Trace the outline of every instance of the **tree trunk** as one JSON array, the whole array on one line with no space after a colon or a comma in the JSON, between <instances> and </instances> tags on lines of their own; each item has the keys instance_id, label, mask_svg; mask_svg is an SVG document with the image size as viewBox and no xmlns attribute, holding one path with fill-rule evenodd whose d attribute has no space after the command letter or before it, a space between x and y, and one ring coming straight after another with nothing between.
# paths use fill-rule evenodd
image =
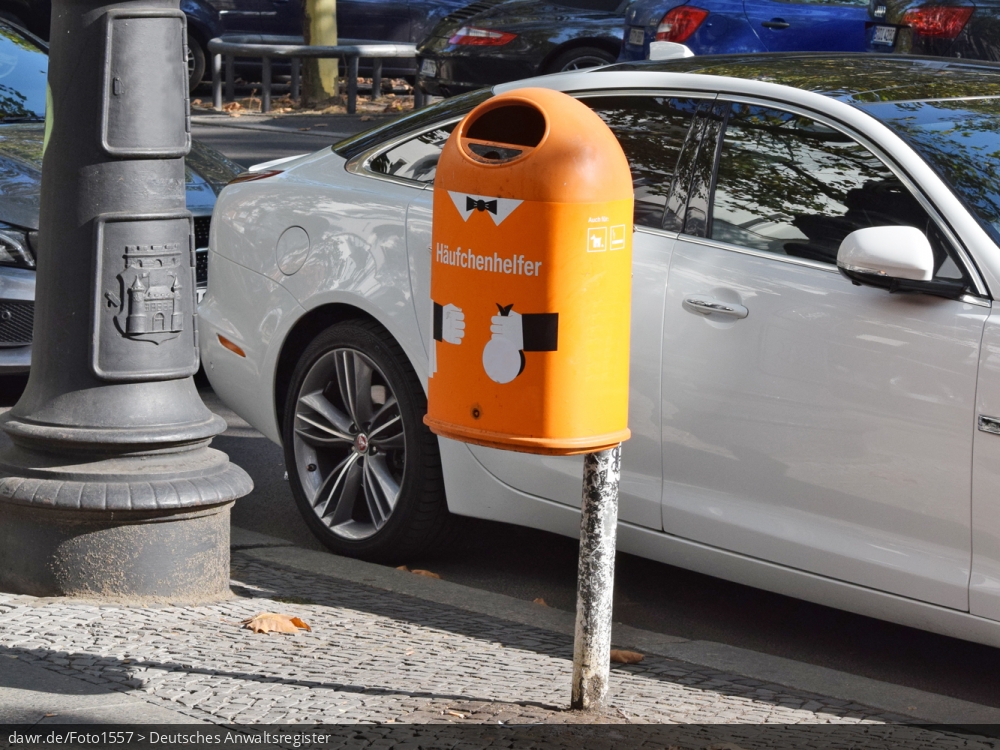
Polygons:
<instances>
[{"instance_id":1,"label":"tree trunk","mask_svg":"<svg viewBox=\"0 0 1000 750\"><path fill-rule=\"evenodd\" d=\"M303 63L302 98L305 105L313 105L328 100L337 94L338 59L329 59L304 58ZM312 46L332 46L337 44L336 0L305 0L304 27L303 33L306 44Z\"/></svg>"}]
</instances>

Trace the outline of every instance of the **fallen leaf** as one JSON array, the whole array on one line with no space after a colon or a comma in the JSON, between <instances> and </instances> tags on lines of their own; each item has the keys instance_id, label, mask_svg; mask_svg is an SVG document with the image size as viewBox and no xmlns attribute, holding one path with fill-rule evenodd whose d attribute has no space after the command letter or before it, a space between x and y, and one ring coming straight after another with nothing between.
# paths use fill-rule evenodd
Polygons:
<instances>
[{"instance_id":1,"label":"fallen leaf","mask_svg":"<svg viewBox=\"0 0 1000 750\"><path fill-rule=\"evenodd\" d=\"M427 570L419 569L415 569L410 572L417 575L434 579L441 579L440 575Z\"/></svg>"},{"instance_id":2,"label":"fallen leaf","mask_svg":"<svg viewBox=\"0 0 1000 750\"><path fill-rule=\"evenodd\" d=\"M635 664L641 662L644 658L643 654L632 651L616 649L612 649L610 653L610 660L612 663L631 664Z\"/></svg>"},{"instance_id":3,"label":"fallen leaf","mask_svg":"<svg viewBox=\"0 0 1000 750\"><path fill-rule=\"evenodd\" d=\"M540 597L533 599L533 603L542 606L546 607L548 606L544 599L545 598Z\"/></svg>"},{"instance_id":4,"label":"fallen leaf","mask_svg":"<svg viewBox=\"0 0 1000 750\"><path fill-rule=\"evenodd\" d=\"M452 716L463 719L467 718L467 715L463 713L454 710L448 709L445 713Z\"/></svg>"},{"instance_id":5,"label":"fallen leaf","mask_svg":"<svg viewBox=\"0 0 1000 750\"><path fill-rule=\"evenodd\" d=\"M409 649L411 650L406 651L404 655L407 656L413 655L416 652L412 649Z\"/></svg>"},{"instance_id":6,"label":"fallen leaf","mask_svg":"<svg viewBox=\"0 0 1000 750\"><path fill-rule=\"evenodd\" d=\"M362 122L366 122L371 121L375 118L369 115L365 115L360 118L361 123Z\"/></svg>"},{"instance_id":7,"label":"fallen leaf","mask_svg":"<svg viewBox=\"0 0 1000 750\"><path fill-rule=\"evenodd\" d=\"M405 565L401 565L396 568L396 570L407 572L411 572L409 568Z\"/></svg>"},{"instance_id":8,"label":"fallen leaf","mask_svg":"<svg viewBox=\"0 0 1000 750\"><path fill-rule=\"evenodd\" d=\"M311 631L310 626L298 617L282 614L264 612L242 621L243 627L257 633L268 633L272 632L289 633L296 633L301 629Z\"/></svg>"}]
</instances>

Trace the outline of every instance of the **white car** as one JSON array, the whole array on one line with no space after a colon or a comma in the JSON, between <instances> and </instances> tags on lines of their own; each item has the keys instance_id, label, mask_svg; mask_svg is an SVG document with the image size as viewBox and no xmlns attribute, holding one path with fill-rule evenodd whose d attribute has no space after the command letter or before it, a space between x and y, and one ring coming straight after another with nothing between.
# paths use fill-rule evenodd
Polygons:
<instances>
[{"instance_id":1,"label":"white car","mask_svg":"<svg viewBox=\"0 0 1000 750\"><path fill-rule=\"evenodd\" d=\"M292 491L311 529L335 552L396 561L439 539L453 513L578 535L582 459L504 452L436 438L422 424L432 319L429 294L432 187L438 155L454 124L475 105L500 91L531 85L563 90L592 106L616 133L634 172L635 202L630 440L624 445L618 540L620 550L769 590L983 643L1000 644L1000 323L990 312L1000 288L1000 97L1000 68L982 64L869 56L767 55L630 64L509 84L448 100L309 156L264 166L220 194L211 225L209 291L200 308L200 354L213 387L226 404L285 450Z\"/></svg>"}]
</instances>

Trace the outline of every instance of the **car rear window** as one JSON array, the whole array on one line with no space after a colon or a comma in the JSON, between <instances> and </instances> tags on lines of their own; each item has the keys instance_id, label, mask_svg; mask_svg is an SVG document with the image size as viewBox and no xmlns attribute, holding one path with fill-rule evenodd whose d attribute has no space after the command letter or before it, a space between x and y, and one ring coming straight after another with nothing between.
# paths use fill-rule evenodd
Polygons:
<instances>
[{"instance_id":1,"label":"car rear window","mask_svg":"<svg viewBox=\"0 0 1000 750\"><path fill-rule=\"evenodd\" d=\"M485 88L450 98L416 111L409 115L397 119L386 125L361 133L339 142L332 147L334 152L347 160L389 140L431 127L436 123L462 117L480 103L493 96L492 89Z\"/></svg>"},{"instance_id":2,"label":"car rear window","mask_svg":"<svg viewBox=\"0 0 1000 750\"><path fill-rule=\"evenodd\" d=\"M887 125L911 145L950 186L996 243L1000 246L1000 98L972 98L922 101L901 101L864 105L864 109Z\"/></svg>"}]
</instances>

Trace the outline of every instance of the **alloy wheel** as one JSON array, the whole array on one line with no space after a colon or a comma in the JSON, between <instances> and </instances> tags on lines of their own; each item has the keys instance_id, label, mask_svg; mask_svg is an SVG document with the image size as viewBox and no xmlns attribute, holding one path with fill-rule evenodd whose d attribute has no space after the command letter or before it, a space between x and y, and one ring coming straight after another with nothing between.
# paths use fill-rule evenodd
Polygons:
<instances>
[{"instance_id":1,"label":"alloy wheel","mask_svg":"<svg viewBox=\"0 0 1000 750\"><path fill-rule=\"evenodd\" d=\"M304 378L296 401L294 421L294 445L295 467L306 498L317 518L335 535L346 540L363 540L377 533L390 518L399 498L404 478L406 443L402 414L396 396L384 374L370 358L355 348L338 348L329 351L316 361Z\"/></svg>"}]
</instances>

